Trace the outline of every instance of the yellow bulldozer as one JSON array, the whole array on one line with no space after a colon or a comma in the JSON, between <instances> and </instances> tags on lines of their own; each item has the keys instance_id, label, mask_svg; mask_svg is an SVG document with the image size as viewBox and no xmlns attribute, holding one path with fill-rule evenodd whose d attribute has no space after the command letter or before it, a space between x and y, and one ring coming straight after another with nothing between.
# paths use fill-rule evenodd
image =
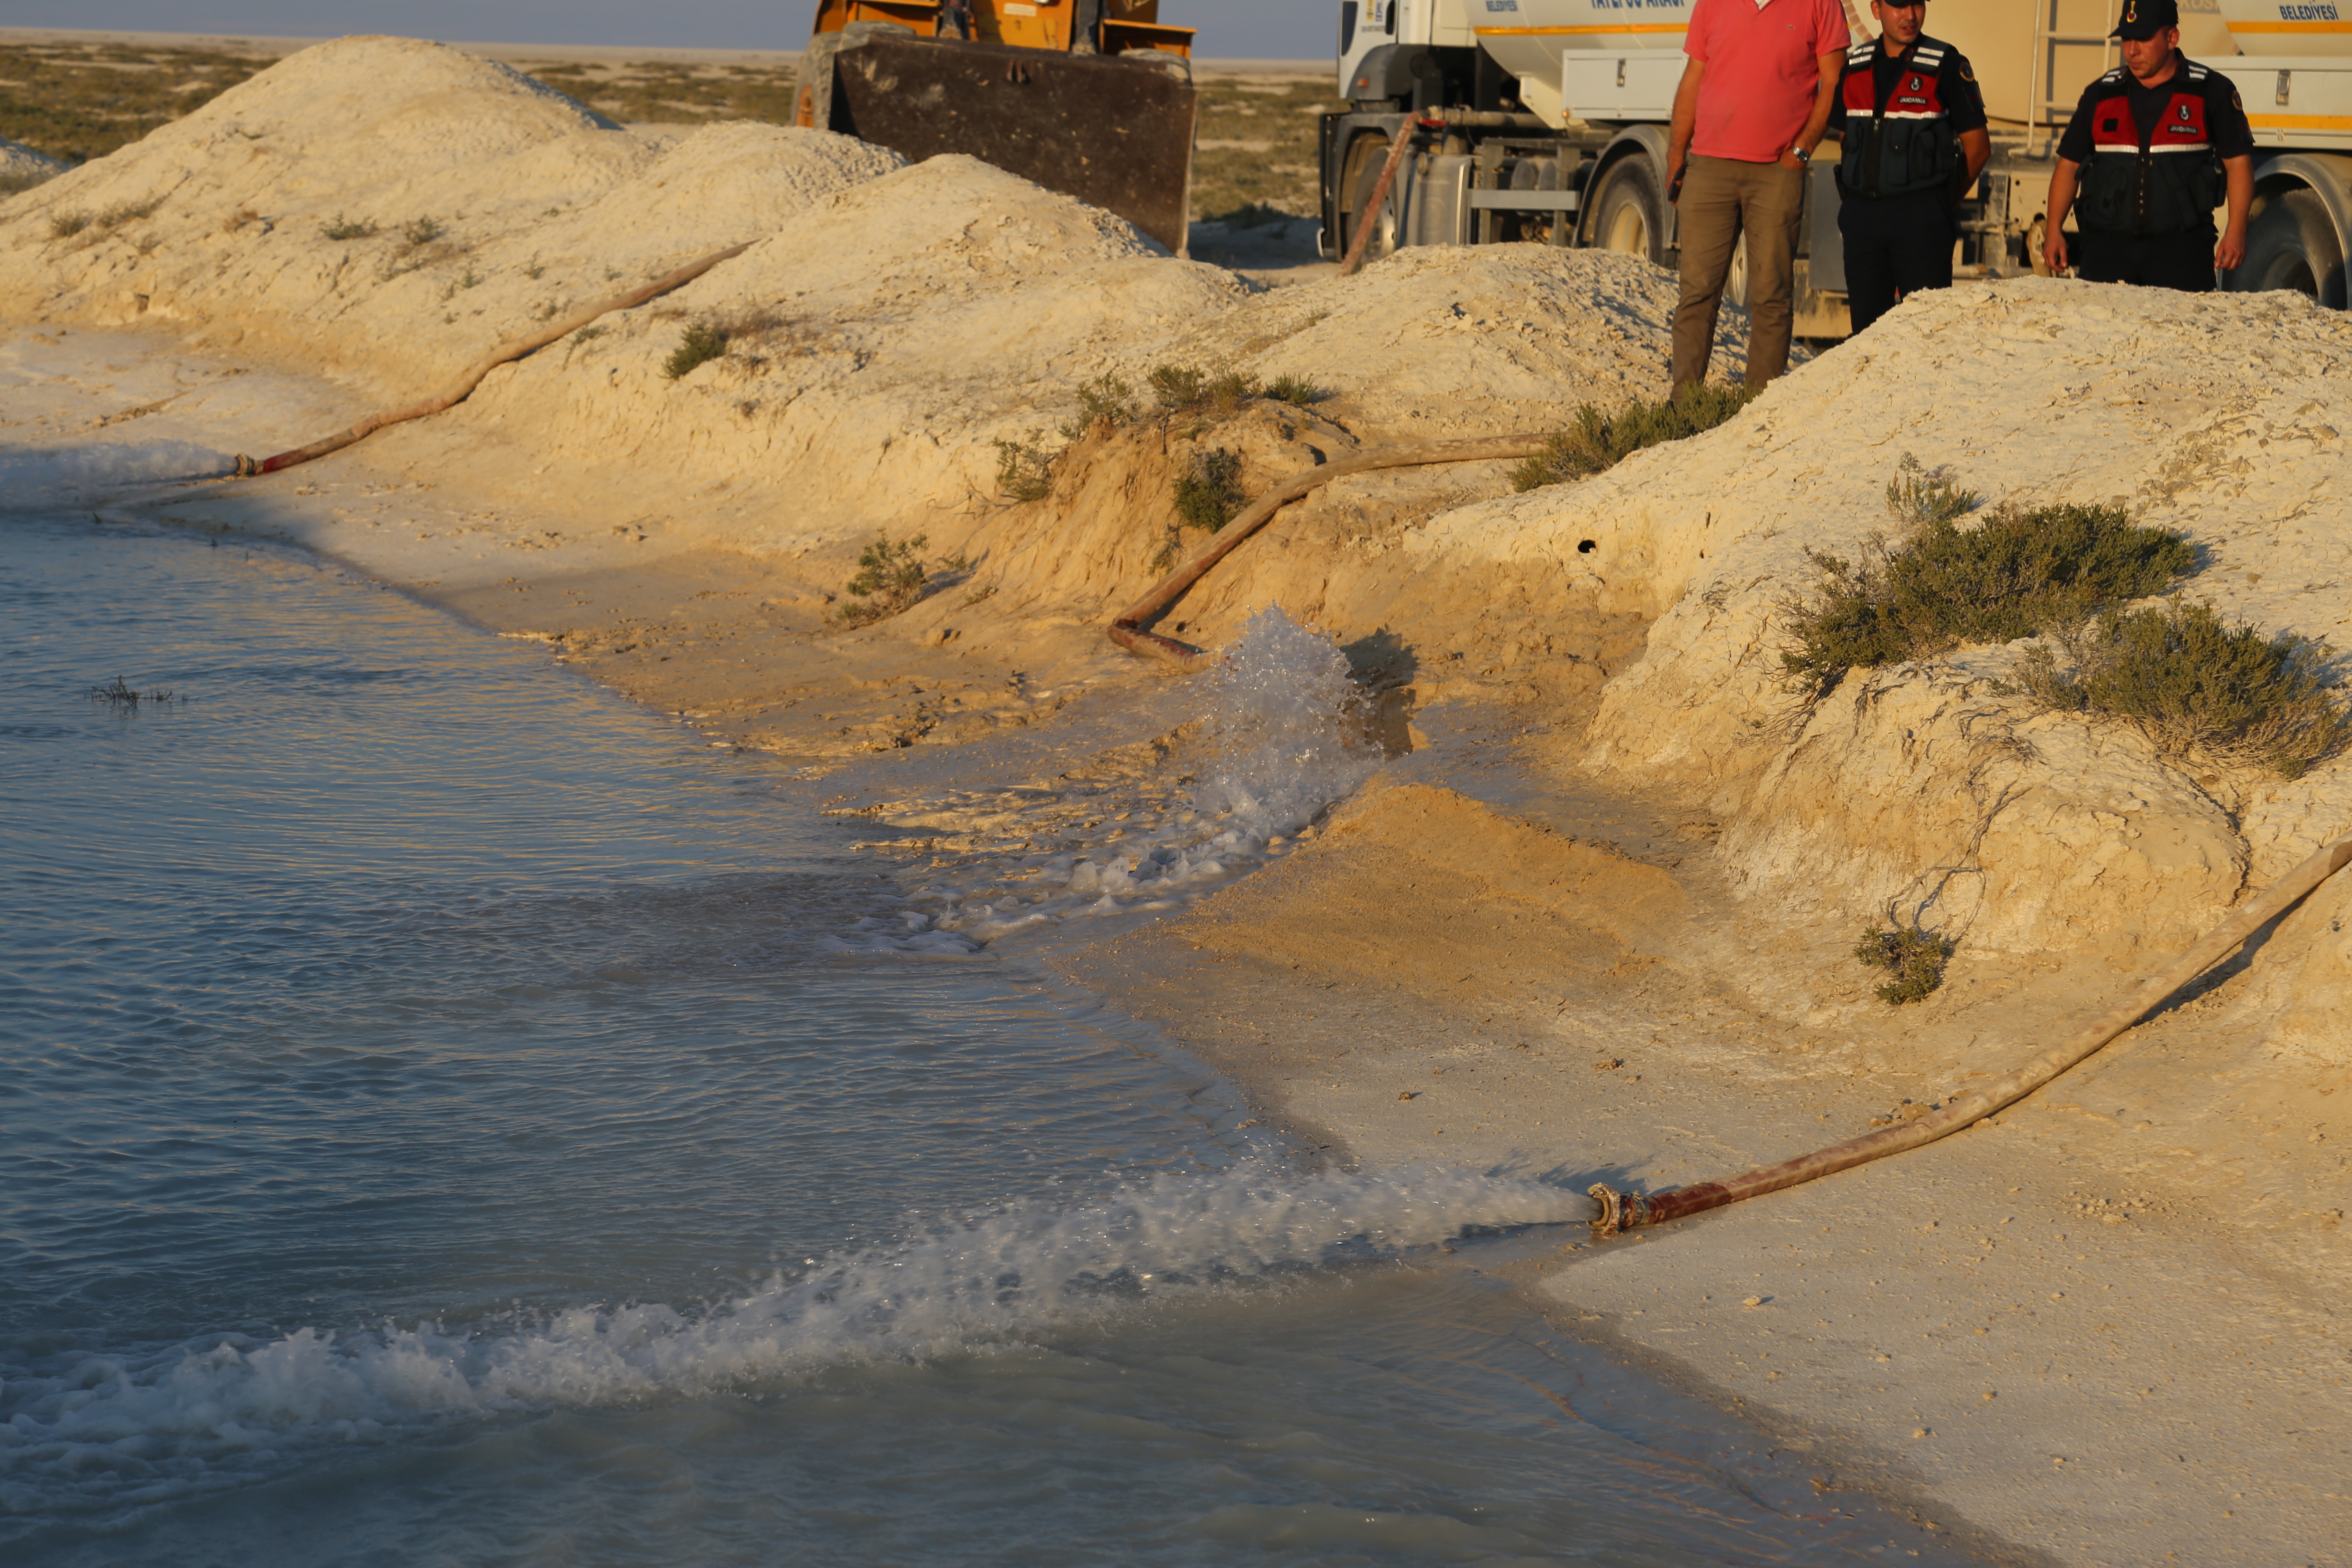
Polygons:
<instances>
[{"instance_id":1,"label":"yellow bulldozer","mask_svg":"<svg viewBox=\"0 0 2352 1568\"><path fill-rule=\"evenodd\" d=\"M1196 100L1190 65L1192 30L1159 25L1158 0L820 0L812 37L799 69L796 122L850 134L919 160L947 153L963 153L1122 216L1177 255L1185 252Z\"/></svg>"}]
</instances>

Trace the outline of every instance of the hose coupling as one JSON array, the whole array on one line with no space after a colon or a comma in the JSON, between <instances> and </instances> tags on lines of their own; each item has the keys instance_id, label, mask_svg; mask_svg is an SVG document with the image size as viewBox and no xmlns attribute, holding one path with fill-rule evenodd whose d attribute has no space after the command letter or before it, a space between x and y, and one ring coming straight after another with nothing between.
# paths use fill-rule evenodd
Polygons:
<instances>
[{"instance_id":1,"label":"hose coupling","mask_svg":"<svg viewBox=\"0 0 2352 1568\"><path fill-rule=\"evenodd\" d=\"M1600 1212L1590 1224L1596 1236L1603 1237L1650 1223L1649 1201L1645 1195L1631 1192L1621 1194L1601 1184L1596 1184L1587 1190L1598 1205Z\"/></svg>"},{"instance_id":2,"label":"hose coupling","mask_svg":"<svg viewBox=\"0 0 2352 1568\"><path fill-rule=\"evenodd\" d=\"M259 466L255 459L246 454L237 454L235 458L234 477L242 478L256 477L260 471Z\"/></svg>"}]
</instances>

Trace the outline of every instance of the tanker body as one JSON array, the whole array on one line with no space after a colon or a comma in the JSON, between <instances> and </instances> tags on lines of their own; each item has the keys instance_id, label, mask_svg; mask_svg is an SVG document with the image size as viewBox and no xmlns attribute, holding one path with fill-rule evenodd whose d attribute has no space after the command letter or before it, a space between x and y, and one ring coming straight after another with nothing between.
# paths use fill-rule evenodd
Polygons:
<instances>
[{"instance_id":1,"label":"tanker body","mask_svg":"<svg viewBox=\"0 0 2352 1568\"><path fill-rule=\"evenodd\" d=\"M1321 154L1323 247L1336 257L1369 225L1370 255L1408 244L1538 243L1622 250L1672 267L1677 256L1674 209L1666 202L1666 135L1692 0L1341 0L1339 89L1349 105L1322 120ZM2295 288L2338 307L2345 302L2352 232L2352 24L2338 20L2335 0L2182 0L2184 51L2229 73L2240 87L2258 139L2257 202L2245 264L2221 280L2231 289ZM1959 207L1956 276L1997 277L2038 269L2053 141L2084 86L2119 59L2106 37L2118 0L1946 0L1929 8L1929 29L1969 55L1993 119L1995 158ZM1832 139L1809 174L1796 271L1798 334L1833 339L1848 331ZM1411 118L1412 150L1378 211L1369 200L1390 142ZM1845 0L1856 37L1875 35L1862 0ZM1729 297L1744 303L1744 270L1736 258Z\"/></svg>"}]
</instances>

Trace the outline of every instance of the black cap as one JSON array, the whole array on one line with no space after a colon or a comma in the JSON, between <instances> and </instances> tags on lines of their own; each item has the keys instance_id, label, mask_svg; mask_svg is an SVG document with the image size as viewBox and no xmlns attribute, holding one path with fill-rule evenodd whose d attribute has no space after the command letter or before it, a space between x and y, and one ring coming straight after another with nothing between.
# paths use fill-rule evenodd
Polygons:
<instances>
[{"instance_id":1,"label":"black cap","mask_svg":"<svg viewBox=\"0 0 2352 1568\"><path fill-rule=\"evenodd\" d=\"M2147 40L2180 24L2177 0L2125 0L2122 16L2109 37L2134 40Z\"/></svg>"}]
</instances>

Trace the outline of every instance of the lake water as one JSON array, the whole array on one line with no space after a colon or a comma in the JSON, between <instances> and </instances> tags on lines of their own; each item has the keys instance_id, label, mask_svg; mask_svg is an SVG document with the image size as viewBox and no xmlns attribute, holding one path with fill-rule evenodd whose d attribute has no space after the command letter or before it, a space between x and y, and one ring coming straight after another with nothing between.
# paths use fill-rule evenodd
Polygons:
<instances>
[{"instance_id":1,"label":"lake water","mask_svg":"<svg viewBox=\"0 0 2352 1568\"><path fill-rule=\"evenodd\" d=\"M1433 1247L1579 1212L1572 1194L1475 1172L1306 1175L1223 1083L1155 1034L970 942L883 942L906 899L771 763L726 753L507 643L302 557L59 517L0 517L0 1556L12 1564L1611 1563L1908 1562L1927 1538L1841 1493L1833 1508L1751 1433L1559 1334L1493 1281ZM91 700L119 676L142 701Z\"/></svg>"}]
</instances>

